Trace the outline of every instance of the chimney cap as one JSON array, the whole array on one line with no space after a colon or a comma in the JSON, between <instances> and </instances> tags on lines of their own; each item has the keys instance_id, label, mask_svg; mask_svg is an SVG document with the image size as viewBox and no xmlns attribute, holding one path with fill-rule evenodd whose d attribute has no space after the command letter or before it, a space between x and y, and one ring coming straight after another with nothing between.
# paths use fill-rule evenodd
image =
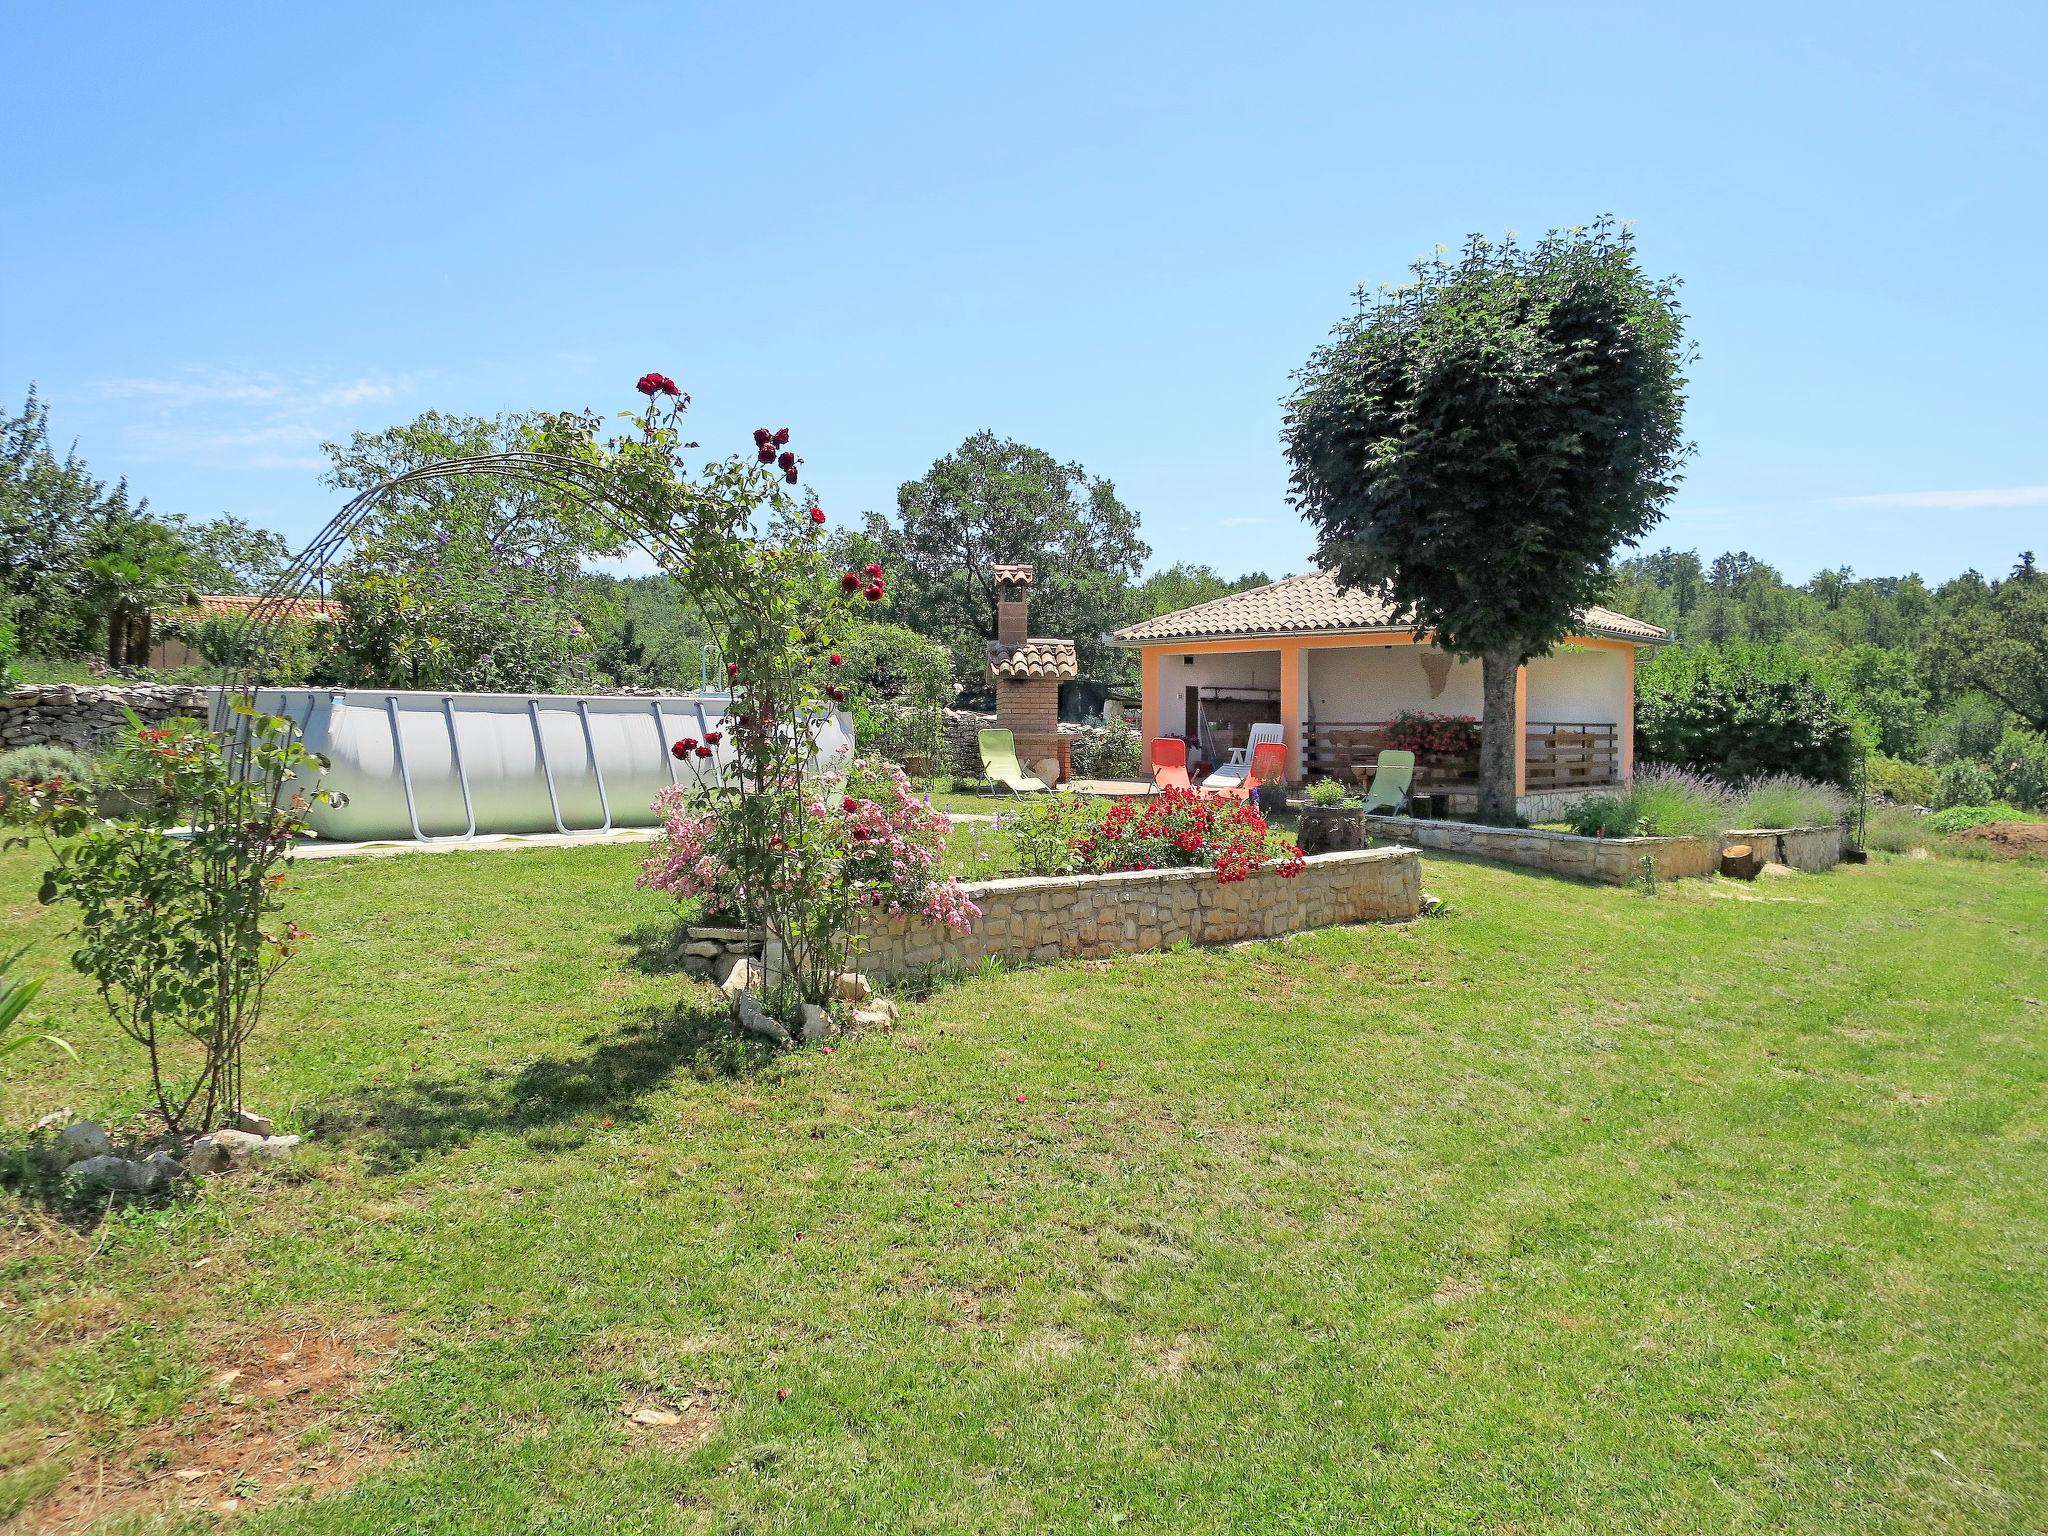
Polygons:
<instances>
[{"instance_id":1,"label":"chimney cap","mask_svg":"<svg viewBox=\"0 0 2048 1536\"><path fill-rule=\"evenodd\" d=\"M1035 576L1034 566L1027 564L998 564L993 567L995 581L998 585L1029 588L1034 584Z\"/></svg>"}]
</instances>

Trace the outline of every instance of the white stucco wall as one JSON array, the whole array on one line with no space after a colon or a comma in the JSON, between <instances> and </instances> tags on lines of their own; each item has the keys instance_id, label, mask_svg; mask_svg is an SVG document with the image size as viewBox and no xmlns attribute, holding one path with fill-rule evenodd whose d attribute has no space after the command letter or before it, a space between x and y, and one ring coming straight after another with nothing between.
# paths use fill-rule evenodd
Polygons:
<instances>
[{"instance_id":1,"label":"white stucco wall","mask_svg":"<svg viewBox=\"0 0 2048 1536\"><path fill-rule=\"evenodd\" d=\"M1550 656L1534 658L1528 663L1527 718L1533 722L1618 724L1627 718L1630 706L1628 660L1624 653L1606 648L1573 650L1561 647Z\"/></svg>"},{"instance_id":2,"label":"white stucco wall","mask_svg":"<svg viewBox=\"0 0 2048 1536\"><path fill-rule=\"evenodd\" d=\"M1480 664L1453 659L1442 693L1433 696L1422 658L1424 651L1436 654L1435 648L1403 644L1308 649L1308 689L1311 718L1325 722L1380 722L1405 709L1478 716L1483 712Z\"/></svg>"},{"instance_id":3,"label":"white stucco wall","mask_svg":"<svg viewBox=\"0 0 2048 1536\"><path fill-rule=\"evenodd\" d=\"M1179 734L1185 727L1185 690L1190 687L1245 687L1278 690L1280 686L1280 658L1278 652L1188 654L1167 652L1160 658L1160 699L1146 701L1148 714L1147 731L1148 735ZM1278 717L1278 696L1274 700L1274 718Z\"/></svg>"}]
</instances>

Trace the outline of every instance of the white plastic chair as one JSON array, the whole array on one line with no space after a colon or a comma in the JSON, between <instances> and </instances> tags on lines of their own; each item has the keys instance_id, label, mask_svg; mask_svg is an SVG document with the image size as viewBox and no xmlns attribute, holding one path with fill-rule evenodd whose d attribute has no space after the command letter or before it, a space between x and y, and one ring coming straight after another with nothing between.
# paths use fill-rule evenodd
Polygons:
<instances>
[{"instance_id":1,"label":"white plastic chair","mask_svg":"<svg viewBox=\"0 0 2048 1536\"><path fill-rule=\"evenodd\" d=\"M1252 725L1247 743L1243 747L1232 748L1227 766L1240 769L1238 777L1242 778L1244 769L1248 768L1252 754L1260 744L1281 744L1284 740L1283 726L1278 723L1260 723Z\"/></svg>"}]
</instances>

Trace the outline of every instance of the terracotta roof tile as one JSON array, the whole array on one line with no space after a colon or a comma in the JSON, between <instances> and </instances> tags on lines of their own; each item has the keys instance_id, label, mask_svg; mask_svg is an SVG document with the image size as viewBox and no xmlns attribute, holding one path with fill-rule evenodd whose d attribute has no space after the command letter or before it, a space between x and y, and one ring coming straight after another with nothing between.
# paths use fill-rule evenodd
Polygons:
<instances>
[{"instance_id":1,"label":"terracotta roof tile","mask_svg":"<svg viewBox=\"0 0 2048 1536\"><path fill-rule=\"evenodd\" d=\"M1075 679L1078 675L1078 659L1074 643L1069 640L1031 638L1019 644L987 643L987 663L989 672L998 677L1016 680L1038 678Z\"/></svg>"},{"instance_id":2,"label":"terracotta roof tile","mask_svg":"<svg viewBox=\"0 0 2048 1536\"><path fill-rule=\"evenodd\" d=\"M993 567L994 580L999 585L1032 587L1035 580L1034 566L1027 564L998 564Z\"/></svg>"},{"instance_id":3,"label":"terracotta roof tile","mask_svg":"<svg viewBox=\"0 0 2048 1536\"><path fill-rule=\"evenodd\" d=\"M1225 596L1117 630L1112 639L1122 646L1142 646L1166 641L1406 630L1410 628L1383 589L1339 589L1334 572L1310 572L1254 589ZM1583 611L1580 624L1586 634L1653 643L1669 638L1663 629L1598 606Z\"/></svg>"},{"instance_id":4,"label":"terracotta roof tile","mask_svg":"<svg viewBox=\"0 0 2048 1536\"><path fill-rule=\"evenodd\" d=\"M232 594L197 594L188 603L173 605L170 611L185 617L240 617L261 608L265 617L332 619L341 616L341 604L334 599L316 598L266 598L261 596Z\"/></svg>"}]
</instances>

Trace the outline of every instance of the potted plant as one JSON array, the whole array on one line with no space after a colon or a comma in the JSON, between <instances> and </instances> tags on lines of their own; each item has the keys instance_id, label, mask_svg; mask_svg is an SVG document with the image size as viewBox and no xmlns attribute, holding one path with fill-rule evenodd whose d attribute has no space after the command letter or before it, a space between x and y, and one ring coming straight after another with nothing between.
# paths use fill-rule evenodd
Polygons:
<instances>
[{"instance_id":1,"label":"potted plant","mask_svg":"<svg viewBox=\"0 0 2048 1536\"><path fill-rule=\"evenodd\" d=\"M1354 802L1339 781L1325 778L1312 784L1307 791L1307 803L1300 813L1296 840L1305 854L1364 849L1369 843L1365 813L1361 804Z\"/></svg>"}]
</instances>

